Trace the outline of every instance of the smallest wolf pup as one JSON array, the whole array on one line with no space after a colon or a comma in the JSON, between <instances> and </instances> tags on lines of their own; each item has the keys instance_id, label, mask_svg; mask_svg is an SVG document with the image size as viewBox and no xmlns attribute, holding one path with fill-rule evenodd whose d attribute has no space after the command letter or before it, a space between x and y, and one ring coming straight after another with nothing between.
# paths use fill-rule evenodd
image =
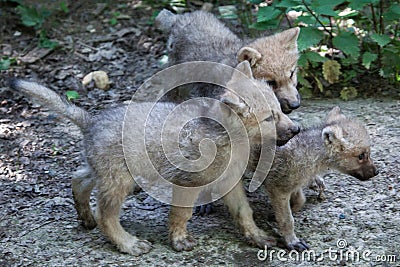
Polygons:
<instances>
[{"instance_id":1,"label":"smallest wolf pup","mask_svg":"<svg viewBox=\"0 0 400 267\"><path fill-rule=\"evenodd\" d=\"M294 234L294 221L292 213L300 210L305 202L305 198L302 189L308 185L318 176L332 169L352 176L360 180L365 181L377 175L378 171L370 156L370 139L366 129L359 121L346 118L340 111L340 107L335 107L328 114L325 123L320 127L303 130L282 147L277 147L274 163L264 183L265 188L268 193L280 231L288 249L302 251L310 248L305 242Z\"/></svg>"}]
</instances>

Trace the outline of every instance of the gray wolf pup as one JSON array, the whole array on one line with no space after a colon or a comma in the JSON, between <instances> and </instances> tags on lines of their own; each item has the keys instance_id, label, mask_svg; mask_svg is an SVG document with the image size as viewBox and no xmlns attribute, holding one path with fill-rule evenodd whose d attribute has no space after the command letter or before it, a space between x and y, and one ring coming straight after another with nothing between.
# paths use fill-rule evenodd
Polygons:
<instances>
[{"instance_id":1,"label":"gray wolf pup","mask_svg":"<svg viewBox=\"0 0 400 267\"><path fill-rule=\"evenodd\" d=\"M158 28L170 34L168 43L169 57L170 64L176 64L184 62L204 60L222 63L230 66L234 66L238 63L246 60L250 62L253 74L256 79L262 79L267 81L273 89L281 105L283 113L289 113L300 106L300 98L296 88L297 82L297 62L298 58L297 41L300 30L299 28L293 28L274 35L260 38L249 42L242 40L228 29L223 23L210 13L199 11L179 15L175 15L167 10L162 10L156 18L155 23ZM197 90L206 90L201 87ZM196 92L194 94L201 94L201 92Z\"/></svg>"},{"instance_id":2,"label":"gray wolf pup","mask_svg":"<svg viewBox=\"0 0 400 267\"><path fill-rule=\"evenodd\" d=\"M302 188L310 184L316 176L326 173L329 168L350 175L360 180L365 181L377 175L378 171L374 164L370 155L370 139L366 129L359 121L347 118L341 113L339 107L335 107L328 114L325 122L322 126L302 131L283 146L277 148L274 162L264 184L272 205L279 228L288 248L301 251L310 248L307 244L296 236L294 232L294 223L292 212L300 210L305 202Z\"/></svg>"},{"instance_id":3,"label":"gray wolf pup","mask_svg":"<svg viewBox=\"0 0 400 267\"><path fill-rule=\"evenodd\" d=\"M86 228L92 229L98 225L103 233L117 246L120 251L135 255L146 253L151 249L151 244L145 240L141 240L125 231L119 222L120 208L126 197L134 188L136 184L127 165L124 149L135 149L137 143L144 141L134 138L144 131L141 124L143 111L154 103L139 102L102 111L99 115L94 116L82 109L64 100L53 91L36 83L11 78L8 86L33 99L71 121L79 127L83 133L85 153L85 167L76 172L72 180L72 190L78 217ZM179 145L188 157L196 157L199 153L199 145L204 136L216 141L217 155L214 163L203 172L185 172L169 162L163 154L163 148L157 134L163 126L164 119L177 105L167 102L158 102L155 106L155 111L149 117L150 133L155 133L146 140L155 168L169 180L179 185L188 186L195 186L209 183L223 168L229 160L231 143L225 132L217 127L215 123L193 122L185 129L186 134L179 137ZM234 114L238 115L247 132L248 140L257 144L260 142L260 129L270 137L276 134L271 131L271 123L275 123L277 130L281 132L279 142L286 143L293 135L294 124L280 109L279 103L271 88L267 91L268 85L261 81L253 80L258 86L264 86L264 92L271 109L267 109L265 104L257 103L260 99L252 98L256 103L251 107L228 89L220 100L226 105L203 106L214 114L218 114L227 120L232 127L238 127L238 122L233 119ZM240 182L223 198L246 237L261 247L271 241L255 224L252 217L252 212ZM191 217L191 208L172 207L170 217L170 230L173 247L177 250L189 250L195 245L194 239L188 235L184 223ZM244 77L252 79L250 64L246 61L238 65L227 86L247 90L242 87ZM92 213L89 202L91 192L96 185L98 190L96 219ZM128 126L127 147L122 138L124 123ZM143 159L139 157L134 162L139 171L143 165ZM193 104L186 109L190 110L198 107ZM126 113L131 106L134 111ZM177 142L168 139L162 142ZM262 120L257 122L255 115ZM221 107L228 105L230 109Z\"/></svg>"}]
</instances>

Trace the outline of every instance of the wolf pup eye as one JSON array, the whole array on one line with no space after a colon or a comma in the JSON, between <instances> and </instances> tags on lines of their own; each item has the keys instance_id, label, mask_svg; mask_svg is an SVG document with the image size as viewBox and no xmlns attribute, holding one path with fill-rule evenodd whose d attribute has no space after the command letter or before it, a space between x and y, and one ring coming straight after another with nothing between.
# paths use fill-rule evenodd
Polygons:
<instances>
[{"instance_id":1,"label":"wolf pup eye","mask_svg":"<svg viewBox=\"0 0 400 267\"><path fill-rule=\"evenodd\" d=\"M365 157L365 153L363 153L358 156L359 160L363 160Z\"/></svg>"},{"instance_id":2,"label":"wolf pup eye","mask_svg":"<svg viewBox=\"0 0 400 267\"><path fill-rule=\"evenodd\" d=\"M290 75L290 79L292 79L294 74L296 70L295 68L294 70L292 70Z\"/></svg>"},{"instance_id":3,"label":"wolf pup eye","mask_svg":"<svg viewBox=\"0 0 400 267\"><path fill-rule=\"evenodd\" d=\"M272 115L270 116L265 119L264 120L264 121L269 122L274 120L272 119L274 119Z\"/></svg>"},{"instance_id":4,"label":"wolf pup eye","mask_svg":"<svg viewBox=\"0 0 400 267\"><path fill-rule=\"evenodd\" d=\"M277 88L277 82L273 80L271 81L267 81L267 82L273 89Z\"/></svg>"}]
</instances>

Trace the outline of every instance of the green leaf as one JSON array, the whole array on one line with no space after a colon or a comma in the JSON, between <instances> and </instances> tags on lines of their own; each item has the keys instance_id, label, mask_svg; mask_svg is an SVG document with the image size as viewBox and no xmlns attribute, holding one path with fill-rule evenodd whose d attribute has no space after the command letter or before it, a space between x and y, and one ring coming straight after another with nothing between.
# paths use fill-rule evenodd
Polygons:
<instances>
[{"instance_id":1,"label":"green leaf","mask_svg":"<svg viewBox=\"0 0 400 267\"><path fill-rule=\"evenodd\" d=\"M344 78L342 82L343 83L341 84L346 83L353 79L353 78L357 77L357 72L354 70L348 70L343 73L342 74Z\"/></svg>"},{"instance_id":2,"label":"green leaf","mask_svg":"<svg viewBox=\"0 0 400 267\"><path fill-rule=\"evenodd\" d=\"M335 6L339 5L347 1L345 0L320 0L316 1L311 1L311 6L326 6L330 5Z\"/></svg>"},{"instance_id":3,"label":"green leaf","mask_svg":"<svg viewBox=\"0 0 400 267\"><path fill-rule=\"evenodd\" d=\"M75 91L67 91L66 94L67 98L69 101L74 99L78 99L79 97L79 93Z\"/></svg>"},{"instance_id":4,"label":"green leaf","mask_svg":"<svg viewBox=\"0 0 400 267\"><path fill-rule=\"evenodd\" d=\"M314 25L316 23L316 19L312 16L306 13L302 13L304 14L300 16L296 19L296 24L298 25L300 23L307 25Z\"/></svg>"},{"instance_id":5,"label":"green leaf","mask_svg":"<svg viewBox=\"0 0 400 267\"><path fill-rule=\"evenodd\" d=\"M308 63L307 56L303 53L302 53L299 58L297 63L299 67L308 68Z\"/></svg>"},{"instance_id":6,"label":"green leaf","mask_svg":"<svg viewBox=\"0 0 400 267\"><path fill-rule=\"evenodd\" d=\"M40 32L39 41L39 47L52 49L56 48L59 44L58 42L54 41L52 41L49 39L48 38L45 30L41 30Z\"/></svg>"},{"instance_id":7,"label":"green leaf","mask_svg":"<svg viewBox=\"0 0 400 267\"><path fill-rule=\"evenodd\" d=\"M324 37L324 33L316 28L310 27L302 27L300 33L298 40L298 47L299 51L302 51L310 47L319 43Z\"/></svg>"},{"instance_id":8,"label":"green leaf","mask_svg":"<svg viewBox=\"0 0 400 267\"><path fill-rule=\"evenodd\" d=\"M60 2L60 8L65 14L69 13L69 10L67 4L64 2Z\"/></svg>"},{"instance_id":9,"label":"green leaf","mask_svg":"<svg viewBox=\"0 0 400 267\"><path fill-rule=\"evenodd\" d=\"M302 5L302 1L300 0L283 0L278 2L277 1L276 7L286 8L290 8L292 9L296 7L297 6Z\"/></svg>"},{"instance_id":10,"label":"green leaf","mask_svg":"<svg viewBox=\"0 0 400 267\"><path fill-rule=\"evenodd\" d=\"M42 27L42 25L45 20L51 13L50 11L45 8L42 8L39 10L34 7L30 7L21 5L17 7L17 8L21 16L22 23L26 26L30 27L34 27L38 29Z\"/></svg>"},{"instance_id":11,"label":"green leaf","mask_svg":"<svg viewBox=\"0 0 400 267\"><path fill-rule=\"evenodd\" d=\"M259 4L265 1L263 0L249 0L250 3L258 5Z\"/></svg>"},{"instance_id":12,"label":"green leaf","mask_svg":"<svg viewBox=\"0 0 400 267\"><path fill-rule=\"evenodd\" d=\"M341 61L341 65L346 66L350 66L356 64L358 64L358 56L357 58L353 57L348 57L346 58L342 58Z\"/></svg>"},{"instance_id":13,"label":"green leaf","mask_svg":"<svg viewBox=\"0 0 400 267\"><path fill-rule=\"evenodd\" d=\"M40 19L36 9L35 8L31 8L26 6L21 5L17 7L17 10L20 12L22 23L26 26L30 27L35 26L39 23L40 23Z\"/></svg>"},{"instance_id":14,"label":"green leaf","mask_svg":"<svg viewBox=\"0 0 400 267\"><path fill-rule=\"evenodd\" d=\"M299 90L299 92L301 96L302 99L308 99L312 97L312 90L310 88L306 87L301 87Z\"/></svg>"},{"instance_id":15,"label":"green leaf","mask_svg":"<svg viewBox=\"0 0 400 267\"><path fill-rule=\"evenodd\" d=\"M114 17L109 20L110 25L114 26L115 25L116 25L118 21L117 22L117 18Z\"/></svg>"},{"instance_id":16,"label":"green leaf","mask_svg":"<svg viewBox=\"0 0 400 267\"><path fill-rule=\"evenodd\" d=\"M370 67L371 63L375 61L377 59L378 55L373 53L367 52L365 52L362 57L362 64L366 69L370 69Z\"/></svg>"},{"instance_id":17,"label":"green leaf","mask_svg":"<svg viewBox=\"0 0 400 267\"><path fill-rule=\"evenodd\" d=\"M400 15L400 5L398 3L394 3L388 8L386 12L383 13L383 18L386 22L393 21L397 21Z\"/></svg>"},{"instance_id":18,"label":"green leaf","mask_svg":"<svg viewBox=\"0 0 400 267\"><path fill-rule=\"evenodd\" d=\"M317 1L312 1L311 7L314 12L318 15L323 15L335 17L337 16L337 11L334 10L334 8L338 5L339 5L346 1L344 0L340 0L336 1L330 0L321 0Z\"/></svg>"},{"instance_id":19,"label":"green leaf","mask_svg":"<svg viewBox=\"0 0 400 267\"><path fill-rule=\"evenodd\" d=\"M301 83L302 87L312 88L312 86L308 80L307 81L306 77L303 76L306 74L299 73L298 76L298 81L300 85Z\"/></svg>"},{"instance_id":20,"label":"green leaf","mask_svg":"<svg viewBox=\"0 0 400 267\"><path fill-rule=\"evenodd\" d=\"M315 12L319 15L323 15L335 17L337 16L337 12L333 10L334 6L328 5L324 5L326 6L319 6L314 9Z\"/></svg>"},{"instance_id":21,"label":"green leaf","mask_svg":"<svg viewBox=\"0 0 400 267\"><path fill-rule=\"evenodd\" d=\"M279 25L280 21L279 19L275 19L275 20L266 21L262 22L257 22L253 24L250 25L249 28L254 29L260 30L273 29L277 29Z\"/></svg>"},{"instance_id":22,"label":"green leaf","mask_svg":"<svg viewBox=\"0 0 400 267\"><path fill-rule=\"evenodd\" d=\"M309 51L304 53L308 60L312 61L313 62L324 62L328 59L324 57L319 54L319 53L311 51Z\"/></svg>"},{"instance_id":23,"label":"green leaf","mask_svg":"<svg viewBox=\"0 0 400 267\"><path fill-rule=\"evenodd\" d=\"M11 60L9 59L4 59L0 60L0 70L7 70L10 66L11 64Z\"/></svg>"},{"instance_id":24,"label":"green leaf","mask_svg":"<svg viewBox=\"0 0 400 267\"><path fill-rule=\"evenodd\" d=\"M390 11L398 15L400 15L400 4L398 3L393 3L389 8Z\"/></svg>"},{"instance_id":25,"label":"green leaf","mask_svg":"<svg viewBox=\"0 0 400 267\"><path fill-rule=\"evenodd\" d=\"M257 14L257 22L263 22L273 20L277 18L281 13L282 15L282 11L278 9L276 9L270 6L266 6L264 7L260 7Z\"/></svg>"},{"instance_id":26,"label":"green leaf","mask_svg":"<svg viewBox=\"0 0 400 267\"><path fill-rule=\"evenodd\" d=\"M353 57L358 58L360 54L359 40L355 34L350 32L342 31L340 34L333 38L333 45L344 53L348 55Z\"/></svg>"},{"instance_id":27,"label":"green leaf","mask_svg":"<svg viewBox=\"0 0 400 267\"><path fill-rule=\"evenodd\" d=\"M364 6L376 2L380 1L378 0L349 0L349 6L351 9L360 11L364 9L363 8Z\"/></svg>"},{"instance_id":28,"label":"green leaf","mask_svg":"<svg viewBox=\"0 0 400 267\"><path fill-rule=\"evenodd\" d=\"M376 42L377 42L380 47L383 47L388 44L391 40L391 38L387 35L382 35L375 33L371 35L371 38Z\"/></svg>"}]
</instances>

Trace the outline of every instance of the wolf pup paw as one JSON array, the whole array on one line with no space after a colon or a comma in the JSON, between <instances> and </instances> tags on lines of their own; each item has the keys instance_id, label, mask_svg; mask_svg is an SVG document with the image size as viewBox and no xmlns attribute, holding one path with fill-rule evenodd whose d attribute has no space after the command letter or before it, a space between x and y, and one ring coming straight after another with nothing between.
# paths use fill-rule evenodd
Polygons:
<instances>
[{"instance_id":1,"label":"wolf pup paw","mask_svg":"<svg viewBox=\"0 0 400 267\"><path fill-rule=\"evenodd\" d=\"M266 235L267 234L263 233L255 236L247 237L248 242L253 245L255 245L260 248L264 248L266 247L270 248L277 245L277 241L274 237Z\"/></svg>"},{"instance_id":2,"label":"wolf pup paw","mask_svg":"<svg viewBox=\"0 0 400 267\"><path fill-rule=\"evenodd\" d=\"M212 203L208 203L210 204L207 204L199 206L196 207L194 213L197 215L203 216L208 215L214 212L214 205Z\"/></svg>"},{"instance_id":3,"label":"wolf pup paw","mask_svg":"<svg viewBox=\"0 0 400 267\"><path fill-rule=\"evenodd\" d=\"M287 247L290 250L295 250L301 252L305 250L306 250L310 249L309 245L302 239L297 239L299 240L288 244Z\"/></svg>"},{"instance_id":4,"label":"wolf pup paw","mask_svg":"<svg viewBox=\"0 0 400 267\"><path fill-rule=\"evenodd\" d=\"M140 255L148 253L151 249L152 248L152 244L149 241L145 240L141 240L137 239L133 241L126 244L119 245L118 247L121 252L124 252L134 256L140 256Z\"/></svg>"},{"instance_id":5,"label":"wolf pup paw","mask_svg":"<svg viewBox=\"0 0 400 267\"><path fill-rule=\"evenodd\" d=\"M180 238L173 238L172 241L172 246L174 250L179 252L182 251L191 251L197 245L197 241L192 236L188 235L185 236Z\"/></svg>"},{"instance_id":6,"label":"wolf pup paw","mask_svg":"<svg viewBox=\"0 0 400 267\"><path fill-rule=\"evenodd\" d=\"M81 220L81 225L86 229L90 230L94 229L97 225L97 224L93 216L89 216L91 217L84 218L86 219L80 218L77 219Z\"/></svg>"}]
</instances>

